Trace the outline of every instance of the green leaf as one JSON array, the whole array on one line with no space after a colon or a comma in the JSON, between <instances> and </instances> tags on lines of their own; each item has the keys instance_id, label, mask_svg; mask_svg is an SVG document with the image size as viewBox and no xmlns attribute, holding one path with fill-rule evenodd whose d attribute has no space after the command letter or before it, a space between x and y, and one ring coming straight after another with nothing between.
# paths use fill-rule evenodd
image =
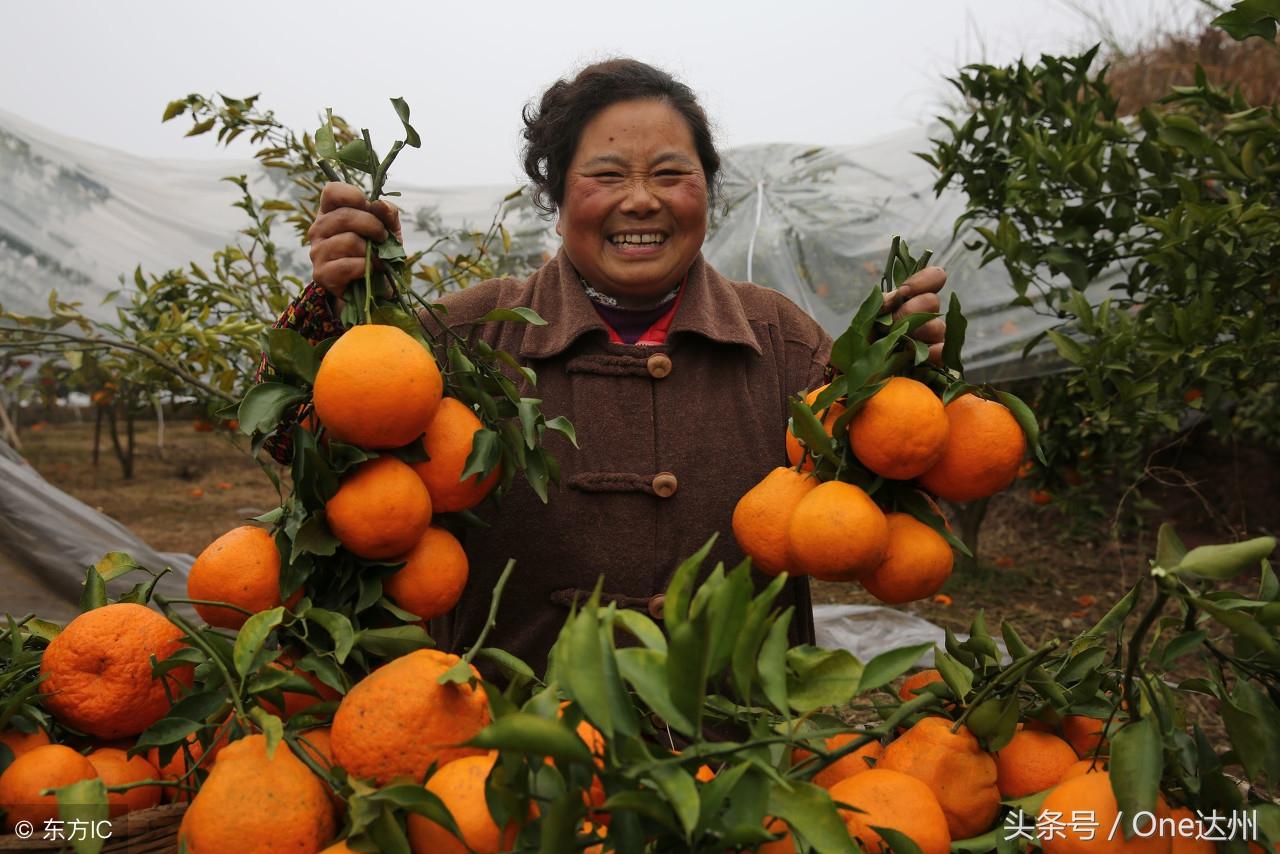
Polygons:
<instances>
[{"instance_id":1,"label":"green leaf","mask_svg":"<svg viewBox=\"0 0 1280 854\"><path fill-rule=\"evenodd\" d=\"M96 563L94 567L105 582L109 582L132 571L143 569L129 554L122 552L109 552L100 560Z\"/></svg>"},{"instance_id":2,"label":"green leaf","mask_svg":"<svg viewBox=\"0 0 1280 854\"><path fill-rule=\"evenodd\" d=\"M689 605L694 584L703 563L719 534L713 534L699 550L680 564L674 572L665 592L663 611L663 620L669 632L688 619Z\"/></svg>"},{"instance_id":3,"label":"green leaf","mask_svg":"<svg viewBox=\"0 0 1280 854\"><path fill-rule=\"evenodd\" d=\"M1237 678L1231 698L1221 704L1221 713L1235 753L1251 780L1259 781L1265 778L1273 784L1280 780L1280 720L1280 708L1248 680Z\"/></svg>"},{"instance_id":4,"label":"green leaf","mask_svg":"<svg viewBox=\"0 0 1280 854\"><path fill-rule=\"evenodd\" d=\"M1159 794L1159 785L1164 765L1163 747L1159 731L1148 717L1122 727L1112 738L1110 778L1119 809L1125 817L1126 839L1131 834L1133 818L1140 812L1154 812Z\"/></svg>"},{"instance_id":5,"label":"green leaf","mask_svg":"<svg viewBox=\"0 0 1280 854\"><path fill-rule=\"evenodd\" d=\"M334 658L339 665L343 664L354 646L355 638L355 633L349 618L342 614L334 611L312 607L299 616L302 620L314 623L324 629L330 636L334 643Z\"/></svg>"},{"instance_id":6,"label":"green leaf","mask_svg":"<svg viewBox=\"0 0 1280 854\"><path fill-rule=\"evenodd\" d=\"M692 776L679 765L661 765L653 768L648 775L674 811L687 839L691 836L693 830L697 825L700 803L697 787Z\"/></svg>"},{"instance_id":7,"label":"green leaf","mask_svg":"<svg viewBox=\"0 0 1280 854\"><path fill-rule=\"evenodd\" d=\"M308 396L306 392L296 387L282 383L268 382L253 386L247 393L241 403L237 412L240 433L250 437L255 433L269 433L279 424L285 411L297 406L306 400Z\"/></svg>"},{"instance_id":8,"label":"green leaf","mask_svg":"<svg viewBox=\"0 0 1280 854\"><path fill-rule=\"evenodd\" d=\"M323 514L318 513L306 519L293 537L290 561L295 563L302 554L310 554L329 556L335 554L341 542L330 531L325 522Z\"/></svg>"},{"instance_id":9,"label":"green leaf","mask_svg":"<svg viewBox=\"0 0 1280 854\"><path fill-rule=\"evenodd\" d=\"M98 854L111 834L106 786L99 777L79 781L56 789L59 817L64 824L63 838L70 840L72 849L78 854ZM37 839L43 832L43 828L36 827Z\"/></svg>"},{"instance_id":10,"label":"green leaf","mask_svg":"<svg viewBox=\"0 0 1280 854\"><path fill-rule=\"evenodd\" d=\"M858 690L863 667L856 657L844 649L827 650L814 646L800 646L787 650L786 659L789 671L788 686L788 702L795 711L805 714L826 706L842 706L848 703Z\"/></svg>"},{"instance_id":11,"label":"green leaf","mask_svg":"<svg viewBox=\"0 0 1280 854\"><path fill-rule=\"evenodd\" d=\"M255 660L270 634L283 621L284 609L281 605L272 609L257 613L247 619L238 634L234 645L233 660L237 672L242 676L246 676L255 670Z\"/></svg>"},{"instance_id":12,"label":"green leaf","mask_svg":"<svg viewBox=\"0 0 1280 854\"><path fill-rule=\"evenodd\" d=\"M711 641L706 626L706 621L701 616L695 620L681 622L669 630L669 647L666 659L667 687L672 703L683 718L692 724L692 731L696 733L700 731L705 700L711 651L710 646Z\"/></svg>"},{"instance_id":13,"label":"green leaf","mask_svg":"<svg viewBox=\"0 0 1280 854\"><path fill-rule=\"evenodd\" d=\"M396 658L418 650L435 646L432 640L423 627L414 624L380 629L365 629L356 634L355 641L356 645L375 656L382 658Z\"/></svg>"},{"instance_id":14,"label":"green leaf","mask_svg":"<svg viewBox=\"0 0 1280 854\"><path fill-rule=\"evenodd\" d=\"M863 667L856 693L861 695L889 684L914 666L922 655L934 648L934 643L924 643L911 646L893 649L878 655Z\"/></svg>"},{"instance_id":15,"label":"green leaf","mask_svg":"<svg viewBox=\"0 0 1280 854\"><path fill-rule=\"evenodd\" d=\"M1190 550L1173 570L1177 573L1223 581L1234 577L1242 572L1256 568L1260 562L1274 551L1276 543L1275 537L1260 537L1234 544L1202 546Z\"/></svg>"},{"instance_id":16,"label":"green leaf","mask_svg":"<svg viewBox=\"0 0 1280 854\"><path fill-rule=\"evenodd\" d=\"M943 365L963 377L962 352L967 330L967 320L962 311L958 295L953 292L950 298L945 320L946 327L942 357Z\"/></svg>"},{"instance_id":17,"label":"green leaf","mask_svg":"<svg viewBox=\"0 0 1280 854\"><path fill-rule=\"evenodd\" d=\"M786 652L788 644L788 631L793 608L788 608L771 621L758 657L757 671L762 690L765 696L774 707L785 715L790 711L787 693L787 683Z\"/></svg>"},{"instance_id":18,"label":"green leaf","mask_svg":"<svg viewBox=\"0 0 1280 854\"><path fill-rule=\"evenodd\" d=\"M80 612L85 612L107 605L107 596L105 582L102 577L94 567L89 567L86 574L86 579L82 589L80 600Z\"/></svg>"},{"instance_id":19,"label":"green leaf","mask_svg":"<svg viewBox=\"0 0 1280 854\"><path fill-rule=\"evenodd\" d=\"M871 829L879 834L887 845L892 854L922 854L921 850L910 836L898 829L871 825Z\"/></svg>"},{"instance_id":20,"label":"green leaf","mask_svg":"<svg viewBox=\"0 0 1280 854\"><path fill-rule=\"evenodd\" d=\"M1155 563L1156 566L1171 570L1179 565L1188 552L1186 547L1179 538L1171 523L1162 523L1158 531L1157 548Z\"/></svg>"},{"instance_id":21,"label":"green leaf","mask_svg":"<svg viewBox=\"0 0 1280 854\"><path fill-rule=\"evenodd\" d=\"M1051 340L1060 356L1077 367L1083 366L1088 360L1088 354L1084 347L1076 340L1054 330L1045 331L1045 336Z\"/></svg>"},{"instance_id":22,"label":"green leaf","mask_svg":"<svg viewBox=\"0 0 1280 854\"><path fill-rule=\"evenodd\" d=\"M279 747L284 735L283 724L280 718L260 707L255 707L249 710L249 715L259 727L265 737L266 742L265 746L268 759L272 758Z\"/></svg>"},{"instance_id":23,"label":"green leaf","mask_svg":"<svg viewBox=\"0 0 1280 854\"><path fill-rule=\"evenodd\" d=\"M842 852L853 854L858 851L851 839L847 828L828 792L820 787L809 783L793 781L790 790L782 786L771 786L769 790L768 812L781 818L789 825L798 831L815 850L827 854L838 854Z\"/></svg>"},{"instance_id":24,"label":"green leaf","mask_svg":"<svg viewBox=\"0 0 1280 854\"><path fill-rule=\"evenodd\" d=\"M973 689L974 672L947 653L937 653L935 657L935 667L957 698L964 700Z\"/></svg>"},{"instance_id":25,"label":"green leaf","mask_svg":"<svg viewBox=\"0 0 1280 854\"><path fill-rule=\"evenodd\" d=\"M1027 443L1033 454L1041 463L1047 465L1047 461L1041 448L1039 440L1039 428L1035 414L1021 399L1011 393L1001 390L996 392L998 398L1012 414L1024 433Z\"/></svg>"},{"instance_id":26,"label":"green leaf","mask_svg":"<svg viewBox=\"0 0 1280 854\"><path fill-rule=\"evenodd\" d=\"M511 308L501 308L492 310L481 317L476 323L495 322L502 322L525 323L537 326L547 325L547 321L540 317L537 312L530 308L524 307L513 307Z\"/></svg>"},{"instance_id":27,"label":"green leaf","mask_svg":"<svg viewBox=\"0 0 1280 854\"><path fill-rule=\"evenodd\" d=\"M497 719L468 742L469 746L516 752L540 757L549 756L560 760L590 765L594 762L590 751L583 741L563 723L526 712L515 712Z\"/></svg>"},{"instance_id":28,"label":"green leaf","mask_svg":"<svg viewBox=\"0 0 1280 854\"><path fill-rule=\"evenodd\" d=\"M635 692L641 701L677 732L690 738L696 735L694 725L672 701L667 680L667 656L665 651L635 647L627 647L616 651L616 659L621 677Z\"/></svg>"},{"instance_id":29,"label":"green leaf","mask_svg":"<svg viewBox=\"0 0 1280 854\"><path fill-rule=\"evenodd\" d=\"M667 641L660 627L649 617L637 611L629 609L622 609L615 614L614 621L643 644L646 648L664 653L667 651Z\"/></svg>"},{"instance_id":30,"label":"green leaf","mask_svg":"<svg viewBox=\"0 0 1280 854\"><path fill-rule=\"evenodd\" d=\"M557 658L560 664L556 669L556 675L572 699L577 702L588 719L609 739L614 739L614 725L611 703L604 683L605 673L602 647L599 640L601 630L597 597L593 596L586 606L565 624L557 644Z\"/></svg>"},{"instance_id":31,"label":"green leaf","mask_svg":"<svg viewBox=\"0 0 1280 854\"><path fill-rule=\"evenodd\" d=\"M135 744L138 748L161 747L165 745L182 743L187 737L199 731L203 725L199 722L170 716L161 719L146 729L138 738Z\"/></svg>"},{"instance_id":32,"label":"green leaf","mask_svg":"<svg viewBox=\"0 0 1280 854\"><path fill-rule=\"evenodd\" d=\"M459 477L460 482L475 475L484 475L500 463L502 450L500 434L488 428L482 428L473 434L472 447L463 470Z\"/></svg>"},{"instance_id":33,"label":"green leaf","mask_svg":"<svg viewBox=\"0 0 1280 854\"><path fill-rule=\"evenodd\" d=\"M162 117L162 122L166 122L183 113L187 107L187 103L185 99L181 99L168 102Z\"/></svg>"},{"instance_id":34,"label":"green leaf","mask_svg":"<svg viewBox=\"0 0 1280 854\"><path fill-rule=\"evenodd\" d=\"M419 134L410 123L410 109L407 103L401 98L392 98L391 102L395 110L403 125L405 133L405 144L410 147L421 148L421 140Z\"/></svg>"},{"instance_id":35,"label":"green leaf","mask_svg":"<svg viewBox=\"0 0 1280 854\"><path fill-rule=\"evenodd\" d=\"M536 675L530 666L517 656L497 648L483 647L477 653L477 657L484 658L494 662L509 674L531 680L535 679Z\"/></svg>"},{"instance_id":36,"label":"green leaf","mask_svg":"<svg viewBox=\"0 0 1280 854\"><path fill-rule=\"evenodd\" d=\"M276 370L309 384L313 384L319 363L315 353L315 348L302 336L294 330L285 328L271 328L267 334L267 354L269 362Z\"/></svg>"},{"instance_id":37,"label":"green leaf","mask_svg":"<svg viewBox=\"0 0 1280 854\"><path fill-rule=\"evenodd\" d=\"M1234 40L1241 41L1251 37L1258 37L1267 42L1274 42L1276 38L1277 21L1280 17L1280 4L1273 0L1242 0L1233 5L1231 10L1216 17L1211 23L1227 32Z\"/></svg>"},{"instance_id":38,"label":"green leaf","mask_svg":"<svg viewBox=\"0 0 1280 854\"><path fill-rule=\"evenodd\" d=\"M348 142L337 151L337 159L347 166L372 175L376 168L371 163L372 153L363 139L357 138Z\"/></svg>"}]
</instances>

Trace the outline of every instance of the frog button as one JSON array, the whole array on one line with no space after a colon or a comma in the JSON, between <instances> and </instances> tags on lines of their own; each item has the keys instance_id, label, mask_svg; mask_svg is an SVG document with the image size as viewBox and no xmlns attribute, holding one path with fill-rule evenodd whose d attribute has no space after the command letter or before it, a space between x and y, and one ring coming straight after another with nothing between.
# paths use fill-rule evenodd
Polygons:
<instances>
[{"instance_id":1,"label":"frog button","mask_svg":"<svg viewBox=\"0 0 1280 854\"><path fill-rule=\"evenodd\" d=\"M656 475L652 482L652 487L656 495L662 498L668 498L675 494L679 485L676 476L669 472L661 472Z\"/></svg>"},{"instance_id":2,"label":"frog button","mask_svg":"<svg viewBox=\"0 0 1280 854\"><path fill-rule=\"evenodd\" d=\"M648 601L647 606L647 610L652 619L659 620L663 619L664 612L665 594L658 594L651 597Z\"/></svg>"},{"instance_id":3,"label":"frog button","mask_svg":"<svg viewBox=\"0 0 1280 854\"><path fill-rule=\"evenodd\" d=\"M649 373L654 379L662 379L668 376L672 370L672 362L669 356L663 353L657 353L652 355L647 359L646 366Z\"/></svg>"}]
</instances>

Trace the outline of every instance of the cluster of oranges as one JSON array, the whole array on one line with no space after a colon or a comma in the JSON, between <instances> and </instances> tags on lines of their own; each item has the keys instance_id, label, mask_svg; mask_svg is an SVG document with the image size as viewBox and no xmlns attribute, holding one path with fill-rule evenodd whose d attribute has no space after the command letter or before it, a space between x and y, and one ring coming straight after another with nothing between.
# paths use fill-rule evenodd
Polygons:
<instances>
[{"instance_id":1,"label":"cluster of oranges","mask_svg":"<svg viewBox=\"0 0 1280 854\"><path fill-rule=\"evenodd\" d=\"M737 541L756 567L768 574L808 575L824 581L857 581L881 601L896 605L936 594L951 573L954 555L944 536L908 512L886 511L864 488L835 478L820 482L802 444L788 431L787 448L792 467L778 467L742 497L735 509L732 525ZM1012 484L1027 448L1024 433L1011 412L1002 404L967 392L946 404L924 383L901 375L888 380L847 422L847 444L859 464L874 476L887 481L911 482L933 507L931 496L957 502L986 498ZM838 400L826 409L822 419L829 436L846 409ZM806 400L812 407L826 386L809 393Z\"/></svg>"},{"instance_id":2,"label":"cluster of oranges","mask_svg":"<svg viewBox=\"0 0 1280 854\"><path fill-rule=\"evenodd\" d=\"M463 547L447 529L431 523L436 514L471 509L487 497L502 476L499 467L483 478L478 475L460 479L481 423L469 406L443 394L442 376L430 351L405 331L387 325L362 325L349 330L327 351L314 380L314 427L323 426L328 437L379 454L349 471L323 509L326 527L350 554L369 560L402 563L402 567L383 581L385 592L396 605L423 620L438 618L453 608L465 587L469 571ZM225 602L240 610L210 604L196 604L197 611L210 625L238 629L249 615L281 604L280 555L270 533L245 525L220 536L198 556L188 575L188 596L203 603ZM427 460L409 464L389 451L420 441Z\"/></svg>"}]
</instances>

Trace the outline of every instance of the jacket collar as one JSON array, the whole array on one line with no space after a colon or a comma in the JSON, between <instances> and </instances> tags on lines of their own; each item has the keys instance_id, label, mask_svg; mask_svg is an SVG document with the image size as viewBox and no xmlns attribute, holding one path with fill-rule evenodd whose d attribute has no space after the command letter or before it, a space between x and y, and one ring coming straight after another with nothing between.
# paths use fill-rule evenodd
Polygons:
<instances>
[{"instance_id":1,"label":"jacket collar","mask_svg":"<svg viewBox=\"0 0 1280 854\"><path fill-rule=\"evenodd\" d=\"M580 285L578 275L562 249L531 277L530 307L548 322L542 326L526 325L518 355L527 358L548 358L560 354L582 335L595 331L607 335L607 328ZM759 355L763 351L751 327L737 293L730 282L713 269L699 253L689 270L679 305L669 331L669 337L685 333L695 333L714 341L749 346Z\"/></svg>"}]
</instances>

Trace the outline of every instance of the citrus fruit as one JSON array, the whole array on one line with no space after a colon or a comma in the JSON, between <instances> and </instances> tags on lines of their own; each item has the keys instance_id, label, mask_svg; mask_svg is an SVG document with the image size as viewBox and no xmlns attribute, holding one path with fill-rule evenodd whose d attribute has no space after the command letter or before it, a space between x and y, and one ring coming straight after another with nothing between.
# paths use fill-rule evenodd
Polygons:
<instances>
[{"instance_id":1,"label":"citrus fruit","mask_svg":"<svg viewBox=\"0 0 1280 854\"><path fill-rule=\"evenodd\" d=\"M324 356L314 382L313 399L316 415L334 439L368 449L397 448L409 443L424 434L442 399L443 381L433 356L422 344L399 328L383 325L360 325L350 329L333 344Z\"/></svg>"},{"instance_id":2,"label":"citrus fruit","mask_svg":"<svg viewBox=\"0 0 1280 854\"><path fill-rule=\"evenodd\" d=\"M876 767L906 773L922 781L932 790L945 816L952 839L965 839L979 835L989 830L1000 808L1000 797L995 760L979 746L977 739L963 726L952 733L953 722L940 717L926 717L919 721L885 748Z\"/></svg>"},{"instance_id":3,"label":"citrus fruit","mask_svg":"<svg viewBox=\"0 0 1280 854\"><path fill-rule=\"evenodd\" d=\"M421 444L430 460L412 465L429 491L434 512L439 513L466 510L478 505L493 489L501 479L502 471L500 466L495 467L483 480L478 473L464 480L460 478L472 449L475 433L483 429L483 424L470 407L455 398L444 397L427 428Z\"/></svg>"},{"instance_id":4,"label":"citrus fruit","mask_svg":"<svg viewBox=\"0 0 1280 854\"><path fill-rule=\"evenodd\" d=\"M410 466L393 456L383 456L364 463L344 479L337 492L325 505L325 519L331 531L348 551L361 557L374 560L394 558L406 553L419 541L431 521L432 507L426 487Z\"/></svg>"},{"instance_id":5,"label":"citrus fruit","mask_svg":"<svg viewBox=\"0 0 1280 854\"><path fill-rule=\"evenodd\" d=\"M854 580L870 572L883 561L888 547L888 526L883 513L866 492L854 485L837 481L829 481L814 487L796 505L788 527L789 553L791 564L796 571L826 581L845 581Z\"/></svg>"},{"instance_id":6,"label":"citrus fruit","mask_svg":"<svg viewBox=\"0 0 1280 854\"><path fill-rule=\"evenodd\" d=\"M875 852L886 850L881 836L872 827L892 828L911 838L923 854L948 854L952 837L948 829L948 821L933 791L921 781L905 773L877 767L838 782L829 792L833 800L857 808L860 812L847 809L839 810L850 834L866 851Z\"/></svg>"},{"instance_id":7,"label":"citrus fruit","mask_svg":"<svg viewBox=\"0 0 1280 854\"><path fill-rule=\"evenodd\" d=\"M1205 828L1195 813L1184 805L1172 809L1170 815L1173 821L1173 834L1164 834L1170 837L1170 854L1214 854L1217 848L1212 840L1204 838Z\"/></svg>"},{"instance_id":8,"label":"citrus fruit","mask_svg":"<svg viewBox=\"0 0 1280 854\"><path fill-rule=\"evenodd\" d=\"M802 470L807 472L814 470L814 460L810 457L806 458L804 445L797 439L790 429L788 429L785 442L787 456L791 466L800 465L803 457ZM826 429L828 435L832 435L834 423L843 413L845 409L844 405L838 402L833 402L825 411L825 415L818 413L823 425ZM829 386L824 385L805 394L805 401L811 408L820 394Z\"/></svg>"},{"instance_id":9,"label":"citrus fruit","mask_svg":"<svg viewBox=\"0 0 1280 854\"><path fill-rule=\"evenodd\" d=\"M152 655L160 662L182 648L183 632L154 610L132 603L114 603L90 610L75 618L50 642L43 655L40 671L46 678L39 688L45 706L61 723L106 741L140 733L165 715L171 705L163 681L152 677ZM192 683L193 673L189 664L171 670L163 676L175 698Z\"/></svg>"},{"instance_id":10,"label":"citrus fruit","mask_svg":"<svg viewBox=\"0 0 1280 854\"><path fill-rule=\"evenodd\" d=\"M813 775L810 782L829 790L837 783L846 778L866 771L873 767L867 760L875 761L881 755L883 748L879 742L872 740L838 759ZM864 733L840 733L825 740L825 749L829 752L833 752L858 739L864 737ZM792 752L792 764L796 765L813 755L809 750L797 749Z\"/></svg>"},{"instance_id":11,"label":"citrus fruit","mask_svg":"<svg viewBox=\"0 0 1280 854\"><path fill-rule=\"evenodd\" d=\"M86 757L93 766L98 776L106 786L118 786L161 778L157 768L143 756L137 755L130 758L124 750L112 748L99 748L90 752ZM162 791L160 785L135 787L122 792L107 792L110 818L115 818L128 812L157 806L161 800Z\"/></svg>"},{"instance_id":12,"label":"citrus fruit","mask_svg":"<svg viewBox=\"0 0 1280 854\"><path fill-rule=\"evenodd\" d=\"M1015 799L1046 790L1058 784L1070 768L1078 761L1075 752L1067 742L1054 734L1023 729L1016 732L1008 743L995 754L997 769L997 784L1002 797Z\"/></svg>"},{"instance_id":13,"label":"citrus fruit","mask_svg":"<svg viewBox=\"0 0 1280 854\"><path fill-rule=\"evenodd\" d=\"M426 783L426 788L441 800L452 816L462 836L462 841L447 829L423 816L411 812L408 819L408 833L413 854L497 854L513 847L518 828L513 823L504 830L500 829L490 814L485 795L485 782L497 759L497 753L462 757L440 767Z\"/></svg>"},{"instance_id":14,"label":"citrus fruit","mask_svg":"<svg viewBox=\"0 0 1280 854\"><path fill-rule=\"evenodd\" d=\"M160 758L161 752L159 748L150 748L147 753L147 761L159 770L158 779L173 782L181 780L184 786L195 786L200 781L195 773L190 773L194 767L208 772L221 750L228 742L230 734L230 726L225 724L215 732L209 756L205 758L203 745L194 732L185 739L185 747L178 747L166 763L161 763ZM163 788L164 799L168 802L184 802L190 800L190 790L174 786L167 786Z\"/></svg>"},{"instance_id":15,"label":"citrus fruit","mask_svg":"<svg viewBox=\"0 0 1280 854\"><path fill-rule=\"evenodd\" d=\"M888 530L888 548L884 560L860 579L864 587L879 600L888 604L900 604L927 598L938 592L951 574L954 560L951 547L943 537L927 525L906 513L894 512L886 515Z\"/></svg>"},{"instance_id":16,"label":"citrus fruit","mask_svg":"<svg viewBox=\"0 0 1280 854\"><path fill-rule=\"evenodd\" d=\"M34 748L49 744L50 740L45 730L37 726L31 733L25 733L11 726L0 732L0 743L8 747L15 759Z\"/></svg>"},{"instance_id":17,"label":"citrus fruit","mask_svg":"<svg viewBox=\"0 0 1280 854\"><path fill-rule=\"evenodd\" d=\"M335 831L334 810L322 782L280 741L269 758L264 734L252 734L227 745L221 751L205 783L186 809L178 833L179 845L185 843L188 854L221 854L232 851L277 852L317 852L331 840Z\"/></svg>"},{"instance_id":18,"label":"citrus fruit","mask_svg":"<svg viewBox=\"0 0 1280 854\"><path fill-rule=\"evenodd\" d=\"M913 673L905 678L898 689L898 696L905 702L915 698L919 689L933 682L944 682L939 670L930 668Z\"/></svg>"},{"instance_id":19,"label":"citrus fruit","mask_svg":"<svg viewBox=\"0 0 1280 854\"><path fill-rule=\"evenodd\" d=\"M415 651L379 667L354 686L343 699L332 721L331 740L335 761L355 777L372 779L382 784L401 777L420 782L433 762L441 765L462 757L483 754L484 750L457 746L475 736L491 719L484 690L467 684L438 684L438 678L460 661L458 656L428 649Z\"/></svg>"},{"instance_id":20,"label":"citrus fruit","mask_svg":"<svg viewBox=\"0 0 1280 854\"><path fill-rule=\"evenodd\" d=\"M1026 450L1025 437L1012 413L1000 403L983 399L971 394L964 394L945 406L949 426L946 447L938 462L919 477L919 483L936 496L954 502L965 502L987 497L1007 487L1014 480Z\"/></svg>"},{"instance_id":21,"label":"citrus fruit","mask_svg":"<svg viewBox=\"0 0 1280 854\"><path fill-rule=\"evenodd\" d=\"M191 567L187 581L188 596L193 599L226 602L254 614L281 605L280 576L281 559L273 538L268 531L254 526L240 526L220 536L202 551ZM249 616L227 608L196 603L195 610L208 624L222 628L239 629Z\"/></svg>"},{"instance_id":22,"label":"citrus fruit","mask_svg":"<svg viewBox=\"0 0 1280 854\"><path fill-rule=\"evenodd\" d=\"M424 620L430 620L448 613L458 602L466 585L469 571L467 556L461 544L453 535L443 528L431 526L424 533L416 545L402 557L406 564L383 582L384 592L396 605Z\"/></svg>"},{"instance_id":23,"label":"citrus fruit","mask_svg":"<svg viewBox=\"0 0 1280 854\"><path fill-rule=\"evenodd\" d=\"M1085 774L1108 770L1109 764L1107 758L1099 756L1096 760L1090 757L1078 760L1066 768L1058 782L1062 782Z\"/></svg>"},{"instance_id":24,"label":"citrus fruit","mask_svg":"<svg viewBox=\"0 0 1280 854\"><path fill-rule=\"evenodd\" d=\"M5 828L11 832L19 821L30 822L39 833L47 821L59 819L59 812L56 795L41 795L42 790L65 786L82 780L95 778L97 773L90 761L70 747L56 744L49 744L33 748L14 760L0 776L0 809L5 812Z\"/></svg>"},{"instance_id":25,"label":"citrus fruit","mask_svg":"<svg viewBox=\"0 0 1280 854\"><path fill-rule=\"evenodd\" d=\"M1083 715L1067 715L1062 718L1061 727L1063 736L1071 745L1081 759L1092 756L1102 746L1105 753L1105 720Z\"/></svg>"},{"instance_id":26,"label":"citrus fruit","mask_svg":"<svg viewBox=\"0 0 1280 854\"><path fill-rule=\"evenodd\" d=\"M789 528L791 517L800 500L818 485L818 481L811 476L786 467L779 467L774 469L759 483L744 494L735 507L732 518L733 533L742 552L751 558L753 566L767 575L774 576L788 569Z\"/></svg>"},{"instance_id":27,"label":"citrus fruit","mask_svg":"<svg viewBox=\"0 0 1280 854\"><path fill-rule=\"evenodd\" d=\"M1111 785L1109 772L1100 771L1082 775L1062 782L1049 793L1043 802L1037 824L1039 841L1045 854L1086 854L1090 852L1132 852L1136 854L1163 854L1170 851L1172 837L1156 833L1147 838L1135 836L1125 841L1123 830L1132 823L1130 817L1124 815L1117 824L1118 808ZM1167 805L1160 796L1155 813L1157 819L1170 816ZM1138 829L1147 832L1149 816L1138 820ZM1072 821L1073 816L1088 815L1088 822ZM1112 827L1116 828L1114 838L1110 838Z\"/></svg>"},{"instance_id":28,"label":"citrus fruit","mask_svg":"<svg viewBox=\"0 0 1280 854\"><path fill-rule=\"evenodd\" d=\"M859 461L869 470L883 477L896 480L906 480L918 477L937 463L946 447L950 422L940 399L924 384L906 377L893 377L860 408L849 423L848 430L851 449Z\"/></svg>"}]
</instances>

